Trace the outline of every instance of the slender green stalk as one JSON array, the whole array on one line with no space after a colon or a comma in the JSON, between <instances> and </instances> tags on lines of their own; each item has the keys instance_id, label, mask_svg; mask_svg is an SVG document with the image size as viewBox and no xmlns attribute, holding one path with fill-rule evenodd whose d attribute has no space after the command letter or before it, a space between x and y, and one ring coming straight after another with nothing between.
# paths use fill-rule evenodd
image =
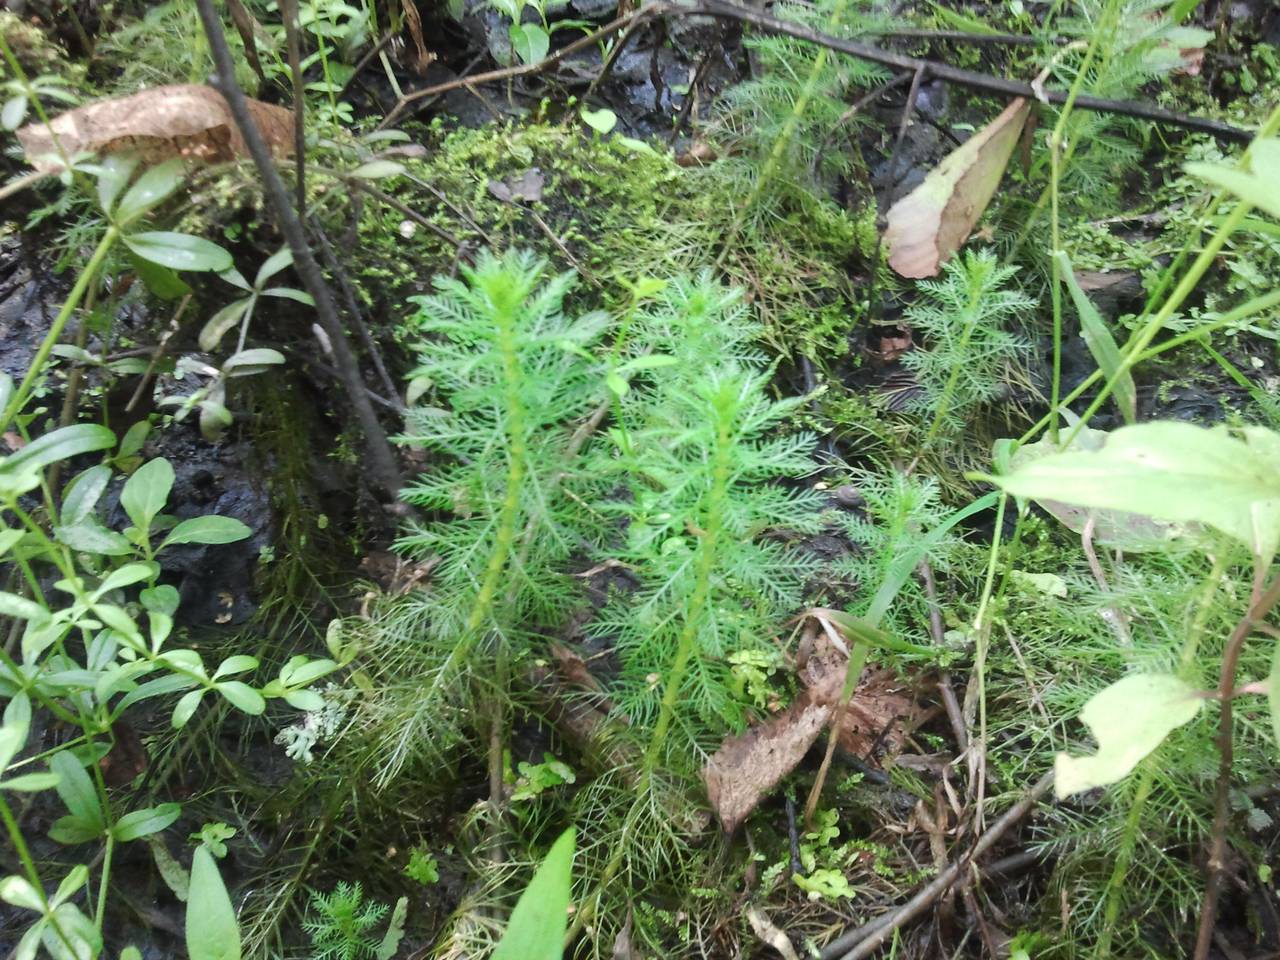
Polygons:
<instances>
[{"instance_id":1,"label":"slender green stalk","mask_svg":"<svg viewBox=\"0 0 1280 960\"><path fill-rule=\"evenodd\" d=\"M1139 362L1152 341L1203 278L1228 240L1254 208L1250 203L1242 199L1223 221L1161 307L1131 339L1122 350L1121 360L1116 371L1107 381L1097 398L1091 403L1068 439L1068 444L1083 426L1095 415L1113 391L1117 382ZM1280 128L1280 104L1272 112L1258 134L1259 139L1273 136Z\"/></svg>"},{"instance_id":2,"label":"slender green stalk","mask_svg":"<svg viewBox=\"0 0 1280 960\"><path fill-rule=\"evenodd\" d=\"M818 50L804 85L782 130L774 141L765 162L746 200L741 207L725 236L717 262L717 267L722 266L739 235L747 217L776 173L815 92L820 78L829 57L829 50L823 47ZM826 33L836 33L843 19L848 0L837 0L825 26Z\"/></svg>"},{"instance_id":3,"label":"slender green stalk","mask_svg":"<svg viewBox=\"0 0 1280 960\"><path fill-rule=\"evenodd\" d=\"M58 342L67 323L97 275L98 271L110 250L120 236L119 230L114 226L109 226L87 264L77 278L76 282L33 358L21 383L0 415L0 432L6 430L18 412L22 409L43 372L44 366L53 348Z\"/></svg>"}]
</instances>

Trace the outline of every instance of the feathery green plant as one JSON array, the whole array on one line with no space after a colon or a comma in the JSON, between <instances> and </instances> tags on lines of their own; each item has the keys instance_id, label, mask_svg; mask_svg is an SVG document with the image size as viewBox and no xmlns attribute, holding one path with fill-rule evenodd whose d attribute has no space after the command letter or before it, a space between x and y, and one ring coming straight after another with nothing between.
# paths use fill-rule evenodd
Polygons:
<instances>
[{"instance_id":1,"label":"feathery green plant","mask_svg":"<svg viewBox=\"0 0 1280 960\"><path fill-rule=\"evenodd\" d=\"M545 280L546 264L526 254L510 253L500 258L486 254L459 279L438 279L436 296L418 298L419 313L407 325L420 342L419 382L427 391L408 414L405 441L441 458L404 491L403 498L441 518L414 524L397 545L412 558L439 558L429 586L392 605L378 631L388 681L372 708L391 723L379 725L379 777L385 781L415 752L442 751L459 736L458 711L469 695L473 652L490 637L498 644L516 644L533 626L560 620L573 596L563 565L594 521L577 499L564 495L573 427L602 397L600 367L585 350L603 331L607 316L595 312L573 320L563 314L563 301L573 282L569 274Z\"/></svg>"},{"instance_id":2,"label":"feathery green plant","mask_svg":"<svg viewBox=\"0 0 1280 960\"><path fill-rule=\"evenodd\" d=\"M312 940L312 960L371 960L376 956L381 939L372 933L389 910L386 904L365 900L361 884L341 881L327 894L312 892L308 913L301 924Z\"/></svg>"},{"instance_id":3,"label":"feathery green plant","mask_svg":"<svg viewBox=\"0 0 1280 960\"><path fill-rule=\"evenodd\" d=\"M1034 306L1034 302L1017 290L1006 289L1017 268L999 266L992 252L968 252L947 264L942 279L918 284L924 296L906 309L907 320L926 349L914 349L903 356L903 365L917 377L923 392L913 405L933 415L923 442L927 447L944 429L951 431L959 428L973 408L996 397L1002 385L1009 381L1011 370L1026 359L1030 344L1004 327Z\"/></svg>"}]
</instances>

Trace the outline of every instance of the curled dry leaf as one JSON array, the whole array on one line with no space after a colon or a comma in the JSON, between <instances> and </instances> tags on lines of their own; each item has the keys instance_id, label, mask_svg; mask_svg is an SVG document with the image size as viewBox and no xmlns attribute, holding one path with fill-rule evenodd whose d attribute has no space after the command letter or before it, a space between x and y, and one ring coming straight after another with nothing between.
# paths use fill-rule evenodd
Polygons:
<instances>
[{"instance_id":1,"label":"curled dry leaf","mask_svg":"<svg viewBox=\"0 0 1280 960\"><path fill-rule=\"evenodd\" d=\"M888 211L885 238L891 267L903 277L918 278L936 276L942 266L963 244L985 210L1001 179L1030 112L1030 104L1025 98L1017 98L998 117L945 158L911 193L897 201Z\"/></svg>"},{"instance_id":2,"label":"curled dry leaf","mask_svg":"<svg viewBox=\"0 0 1280 960\"><path fill-rule=\"evenodd\" d=\"M843 685L848 656L821 630L809 638L799 675L806 688L786 710L740 734L726 739L704 767L702 774L710 801L726 832L732 832L802 759L832 719ZM866 762L900 750L906 733L900 721L913 712L913 702L890 671L873 667L866 670L845 713L840 732L840 746Z\"/></svg>"},{"instance_id":3,"label":"curled dry leaf","mask_svg":"<svg viewBox=\"0 0 1280 960\"><path fill-rule=\"evenodd\" d=\"M179 157L210 163L225 162L247 153L245 144L222 94L210 87L202 85L174 85L148 89L132 95L96 101L55 117L49 126L34 123L16 131L29 163L42 173L56 172L61 168L54 137L68 156L83 152L102 153L137 152L148 165ZM258 129L271 151L283 156L293 153L293 113L286 109L249 98L248 107Z\"/></svg>"}]
</instances>

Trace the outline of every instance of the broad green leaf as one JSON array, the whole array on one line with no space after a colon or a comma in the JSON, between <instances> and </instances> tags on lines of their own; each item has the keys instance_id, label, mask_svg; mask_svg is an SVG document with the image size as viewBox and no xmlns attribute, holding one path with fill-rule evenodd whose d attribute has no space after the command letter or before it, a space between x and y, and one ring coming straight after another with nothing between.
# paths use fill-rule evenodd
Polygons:
<instances>
[{"instance_id":1,"label":"broad green leaf","mask_svg":"<svg viewBox=\"0 0 1280 960\"><path fill-rule=\"evenodd\" d=\"M265 700L261 694L243 682L237 681L225 681L217 684L216 689L225 699L242 712L255 716L262 714L265 709Z\"/></svg>"},{"instance_id":2,"label":"broad green leaf","mask_svg":"<svg viewBox=\"0 0 1280 960\"><path fill-rule=\"evenodd\" d=\"M159 575L159 566L153 562L140 561L127 564L110 573L102 582L95 592L97 596L141 582L153 579Z\"/></svg>"},{"instance_id":3,"label":"broad green leaf","mask_svg":"<svg viewBox=\"0 0 1280 960\"><path fill-rule=\"evenodd\" d=\"M181 814L181 805L177 803L165 803L156 807L133 811L121 817L112 828L112 833L117 841L126 842L157 833L175 822Z\"/></svg>"},{"instance_id":4,"label":"broad green leaf","mask_svg":"<svg viewBox=\"0 0 1280 960\"><path fill-rule=\"evenodd\" d=\"M278 351L268 348L253 348L240 351L227 359L222 366L223 372L229 376L248 376L263 372L273 366L285 363L285 357Z\"/></svg>"},{"instance_id":5,"label":"broad green leaf","mask_svg":"<svg viewBox=\"0 0 1280 960\"><path fill-rule=\"evenodd\" d=\"M325 702L321 695L311 690L298 690L285 693L284 698L288 704L296 709L306 712L315 712L324 709Z\"/></svg>"},{"instance_id":6,"label":"broad green leaf","mask_svg":"<svg viewBox=\"0 0 1280 960\"><path fill-rule=\"evenodd\" d=\"M18 792L41 792L56 787L59 780L57 774L36 772L22 775L0 781L0 790L6 790Z\"/></svg>"},{"instance_id":7,"label":"broad green leaf","mask_svg":"<svg viewBox=\"0 0 1280 960\"><path fill-rule=\"evenodd\" d=\"M134 524L143 531L149 529L152 521L163 508L171 492L175 477L173 467L167 459L156 458L140 466L127 481L121 494L121 504Z\"/></svg>"},{"instance_id":8,"label":"broad green leaf","mask_svg":"<svg viewBox=\"0 0 1280 960\"><path fill-rule=\"evenodd\" d=\"M1280 437L1259 427L1244 430L1244 440L1230 434L1224 426L1207 429L1180 422L1153 422L1124 427L1106 436L1098 450L1051 454L1016 467L1012 473L990 480L1015 496L1133 513L1183 523L1204 523L1247 545L1257 555L1270 560L1280 539Z\"/></svg>"},{"instance_id":9,"label":"broad green leaf","mask_svg":"<svg viewBox=\"0 0 1280 960\"><path fill-rule=\"evenodd\" d=\"M71 815L58 818L50 827L47 835L56 842L65 845L74 845L98 840L102 838L104 831L103 825Z\"/></svg>"},{"instance_id":10,"label":"broad green leaf","mask_svg":"<svg viewBox=\"0 0 1280 960\"><path fill-rule=\"evenodd\" d=\"M407 915L408 897L400 897L393 910L385 933L374 954L376 960L392 960L398 950L404 935L404 928Z\"/></svg>"},{"instance_id":11,"label":"broad green leaf","mask_svg":"<svg viewBox=\"0 0 1280 960\"><path fill-rule=\"evenodd\" d=\"M221 272L231 267L233 259L225 249L205 239L186 234L162 231L131 234L123 238L126 245L137 255L153 262L176 270Z\"/></svg>"},{"instance_id":12,"label":"broad green leaf","mask_svg":"<svg viewBox=\"0 0 1280 960\"><path fill-rule=\"evenodd\" d=\"M1121 356L1119 347L1101 315L1080 286L1074 273L1070 259L1064 251L1058 251L1054 255L1059 264L1062 276L1075 305L1081 328L1081 336L1100 370L1110 382L1121 367ZM1113 395L1126 423L1133 424L1137 418L1137 394L1132 374L1127 371L1115 383Z\"/></svg>"},{"instance_id":13,"label":"broad green leaf","mask_svg":"<svg viewBox=\"0 0 1280 960\"><path fill-rule=\"evenodd\" d=\"M55 539L75 550L95 555L110 556L126 556L135 553L133 545L122 534L109 530L93 518L86 518L82 523L69 526L58 526L54 528Z\"/></svg>"},{"instance_id":14,"label":"broad green leaf","mask_svg":"<svg viewBox=\"0 0 1280 960\"><path fill-rule=\"evenodd\" d=\"M183 520L171 531L161 544L160 549L170 546L189 543L208 544L225 544L245 539L252 534L252 530L244 523L234 518L212 515Z\"/></svg>"},{"instance_id":15,"label":"broad green leaf","mask_svg":"<svg viewBox=\"0 0 1280 960\"><path fill-rule=\"evenodd\" d=\"M28 731L26 724L10 723L0 728L0 772L3 772L25 743Z\"/></svg>"},{"instance_id":16,"label":"broad green leaf","mask_svg":"<svg viewBox=\"0 0 1280 960\"><path fill-rule=\"evenodd\" d=\"M545 58L549 50L550 42L549 34L538 24L511 24L509 32L512 46L522 63L531 64L539 62Z\"/></svg>"},{"instance_id":17,"label":"broad green leaf","mask_svg":"<svg viewBox=\"0 0 1280 960\"><path fill-rule=\"evenodd\" d=\"M99 464L80 473L69 482L63 493L62 506L59 517L63 525L75 525L86 519L95 508L111 479L111 471L109 467Z\"/></svg>"},{"instance_id":18,"label":"broad green leaf","mask_svg":"<svg viewBox=\"0 0 1280 960\"><path fill-rule=\"evenodd\" d=\"M254 283L254 287L260 289L274 276L293 263L293 253L289 247L285 246L265 260L257 273Z\"/></svg>"},{"instance_id":19,"label":"broad green leaf","mask_svg":"<svg viewBox=\"0 0 1280 960\"><path fill-rule=\"evenodd\" d=\"M240 932L234 909L213 857L204 846L196 848L193 858L185 923L186 943L189 960L241 960Z\"/></svg>"},{"instance_id":20,"label":"broad green leaf","mask_svg":"<svg viewBox=\"0 0 1280 960\"><path fill-rule=\"evenodd\" d=\"M568 909L571 892L571 874L574 855L575 831L571 826L554 844L515 906L504 936L491 956L491 960L561 960L568 919Z\"/></svg>"},{"instance_id":21,"label":"broad green leaf","mask_svg":"<svg viewBox=\"0 0 1280 960\"><path fill-rule=\"evenodd\" d=\"M1079 757L1059 753L1055 763L1055 792L1060 799L1087 790L1117 782L1160 745L1171 731L1193 720L1199 712L1203 701L1196 689L1172 674L1134 674L1115 682L1092 697L1081 711L1080 718L1096 739L1098 746L1095 755Z\"/></svg>"},{"instance_id":22,"label":"broad green leaf","mask_svg":"<svg viewBox=\"0 0 1280 960\"><path fill-rule=\"evenodd\" d=\"M199 335L198 339L201 350L214 351L226 333L239 324L254 301L254 296L249 296L232 302L218 311L206 322Z\"/></svg>"},{"instance_id":23,"label":"broad green leaf","mask_svg":"<svg viewBox=\"0 0 1280 960\"><path fill-rule=\"evenodd\" d=\"M46 950L54 960L94 960L101 955L102 947L102 937L95 924L80 909L75 903L68 902L58 905L53 912L53 922L43 928L41 940ZM55 932L54 923L60 932Z\"/></svg>"},{"instance_id":24,"label":"broad green leaf","mask_svg":"<svg viewBox=\"0 0 1280 960\"><path fill-rule=\"evenodd\" d=\"M580 114L583 122L600 134L608 134L616 126L618 119L615 112L607 108L592 110L584 108Z\"/></svg>"},{"instance_id":25,"label":"broad green leaf","mask_svg":"<svg viewBox=\"0 0 1280 960\"><path fill-rule=\"evenodd\" d=\"M39 621L49 620L51 613L39 603L15 594L0 591L0 616L13 617L26 620Z\"/></svg>"},{"instance_id":26,"label":"broad green leaf","mask_svg":"<svg viewBox=\"0 0 1280 960\"><path fill-rule=\"evenodd\" d=\"M1025 98L1018 98L1011 101L999 116L942 160L911 193L894 203L887 213L887 229L884 235L890 266L903 277L918 278L936 276L942 266L962 245L985 210L1000 182L1030 112L1030 104Z\"/></svg>"},{"instance_id":27,"label":"broad green leaf","mask_svg":"<svg viewBox=\"0 0 1280 960\"><path fill-rule=\"evenodd\" d=\"M68 750L61 750L53 755L49 762L50 770L60 778L57 792L72 816L87 825L95 828L100 835L105 827L99 799L91 779L80 761Z\"/></svg>"},{"instance_id":28,"label":"broad green leaf","mask_svg":"<svg viewBox=\"0 0 1280 960\"><path fill-rule=\"evenodd\" d=\"M303 687L331 673L339 667L332 659L322 658L310 660L303 656L298 656L291 659L281 671L280 676L282 682L289 686Z\"/></svg>"},{"instance_id":29,"label":"broad green leaf","mask_svg":"<svg viewBox=\"0 0 1280 960\"><path fill-rule=\"evenodd\" d=\"M0 460L0 472L8 472L20 469L39 469L55 462L64 460L85 453L108 449L115 446L116 441L114 433L107 428L96 424L77 424L54 430L34 440L19 451Z\"/></svg>"},{"instance_id":30,"label":"broad green leaf","mask_svg":"<svg viewBox=\"0 0 1280 960\"><path fill-rule=\"evenodd\" d=\"M21 94L7 100L0 109L0 127L6 130L15 130L22 122L26 115L28 107L28 98Z\"/></svg>"},{"instance_id":31,"label":"broad green leaf","mask_svg":"<svg viewBox=\"0 0 1280 960\"><path fill-rule=\"evenodd\" d=\"M136 274L151 293L162 300L176 300L192 292L192 288L171 268L160 265L130 252L128 256Z\"/></svg>"},{"instance_id":32,"label":"broad green leaf","mask_svg":"<svg viewBox=\"0 0 1280 960\"><path fill-rule=\"evenodd\" d=\"M76 865L61 881L51 900L52 905L58 905L67 901L86 884L89 878L89 872L87 867L83 865Z\"/></svg>"},{"instance_id":33,"label":"broad green leaf","mask_svg":"<svg viewBox=\"0 0 1280 960\"><path fill-rule=\"evenodd\" d=\"M262 295L288 299L301 303L305 305L315 307L315 302L311 295L301 290L289 287L271 287L263 290Z\"/></svg>"},{"instance_id":34,"label":"broad green leaf","mask_svg":"<svg viewBox=\"0 0 1280 960\"><path fill-rule=\"evenodd\" d=\"M256 669L260 663L257 658L247 655L233 655L223 660L213 675L213 679L217 679Z\"/></svg>"},{"instance_id":35,"label":"broad green leaf","mask_svg":"<svg viewBox=\"0 0 1280 960\"><path fill-rule=\"evenodd\" d=\"M23 539L25 532L22 530L9 529L0 524L0 558L6 554Z\"/></svg>"},{"instance_id":36,"label":"broad green leaf","mask_svg":"<svg viewBox=\"0 0 1280 960\"><path fill-rule=\"evenodd\" d=\"M178 608L180 601L180 596L175 586L163 584L140 592L139 599L145 609L151 612L166 614L172 616Z\"/></svg>"},{"instance_id":37,"label":"broad green leaf","mask_svg":"<svg viewBox=\"0 0 1280 960\"><path fill-rule=\"evenodd\" d=\"M44 906L43 902L38 892L25 878L15 875L9 875L0 880L0 899L14 906L43 913Z\"/></svg>"},{"instance_id":38,"label":"broad green leaf","mask_svg":"<svg viewBox=\"0 0 1280 960\"><path fill-rule=\"evenodd\" d=\"M1249 172L1234 167L1214 165L1205 163L1188 163L1185 168L1188 173L1229 191L1241 199L1280 220L1280 138L1254 140L1249 149Z\"/></svg>"},{"instance_id":39,"label":"broad green leaf","mask_svg":"<svg viewBox=\"0 0 1280 960\"><path fill-rule=\"evenodd\" d=\"M155 207L175 191L185 175L185 168L182 159L175 158L148 169L142 174L124 196L113 215L117 226L125 227Z\"/></svg>"},{"instance_id":40,"label":"broad green leaf","mask_svg":"<svg viewBox=\"0 0 1280 960\"><path fill-rule=\"evenodd\" d=\"M149 420L141 420L133 425L127 430L116 454L117 458L128 458L141 451L147 437L151 430L151 424Z\"/></svg>"},{"instance_id":41,"label":"broad green leaf","mask_svg":"<svg viewBox=\"0 0 1280 960\"><path fill-rule=\"evenodd\" d=\"M104 212L110 213L117 198L129 181L138 164L138 158L135 154L121 153L114 153L105 158L98 167L97 178L97 189L100 206Z\"/></svg>"},{"instance_id":42,"label":"broad green leaf","mask_svg":"<svg viewBox=\"0 0 1280 960\"><path fill-rule=\"evenodd\" d=\"M180 729L184 727L198 707L206 691L202 688L189 691L180 699L175 707L171 722L174 729Z\"/></svg>"}]
</instances>

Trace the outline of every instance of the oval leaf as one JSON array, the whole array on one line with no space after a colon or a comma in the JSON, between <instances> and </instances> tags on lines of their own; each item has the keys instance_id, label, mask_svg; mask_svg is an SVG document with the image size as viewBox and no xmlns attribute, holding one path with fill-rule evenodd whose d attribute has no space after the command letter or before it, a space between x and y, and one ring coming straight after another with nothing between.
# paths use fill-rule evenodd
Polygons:
<instances>
[{"instance_id":1,"label":"oval leaf","mask_svg":"<svg viewBox=\"0 0 1280 960\"><path fill-rule=\"evenodd\" d=\"M222 272L232 267L232 257L225 249L205 239L186 234L162 231L131 234L124 237L124 243L137 255L157 264L177 270Z\"/></svg>"}]
</instances>

